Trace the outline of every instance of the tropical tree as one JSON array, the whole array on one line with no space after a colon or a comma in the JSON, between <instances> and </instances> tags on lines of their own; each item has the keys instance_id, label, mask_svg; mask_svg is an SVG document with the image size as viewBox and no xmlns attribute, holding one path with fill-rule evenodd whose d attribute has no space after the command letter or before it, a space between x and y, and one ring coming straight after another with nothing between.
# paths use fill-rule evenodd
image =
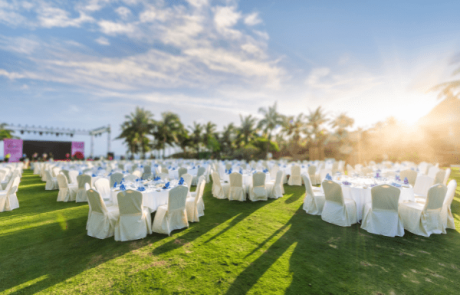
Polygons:
<instances>
[{"instance_id":1,"label":"tropical tree","mask_svg":"<svg viewBox=\"0 0 460 295\"><path fill-rule=\"evenodd\" d=\"M189 147L193 147L193 142L191 138L188 130L184 128L182 128L181 132L179 132L177 136L178 144L181 148L183 150L184 154L187 152L187 148Z\"/></svg>"},{"instance_id":2,"label":"tropical tree","mask_svg":"<svg viewBox=\"0 0 460 295\"><path fill-rule=\"evenodd\" d=\"M149 151L150 145L150 140L147 136L154 125L153 114L149 111L142 108L136 107L135 111L125 116L125 121L121 124L122 133L115 139L123 139L127 145L133 156L140 150L144 159L145 157L145 153Z\"/></svg>"},{"instance_id":3,"label":"tropical tree","mask_svg":"<svg viewBox=\"0 0 460 295\"><path fill-rule=\"evenodd\" d=\"M223 130L220 137L219 136L219 141L223 152L227 154L230 154L235 137L235 127L233 123L230 123L226 126L224 126Z\"/></svg>"},{"instance_id":4,"label":"tropical tree","mask_svg":"<svg viewBox=\"0 0 460 295\"><path fill-rule=\"evenodd\" d=\"M236 143L240 146L245 145L247 145L250 141L254 139L256 134L257 129L256 126L256 118L252 117L252 115L248 115L244 117L241 114L239 115L240 119L240 126L236 129L237 135Z\"/></svg>"},{"instance_id":5,"label":"tropical tree","mask_svg":"<svg viewBox=\"0 0 460 295\"><path fill-rule=\"evenodd\" d=\"M263 114L263 118L259 121L258 126L262 131L265 136L267 137L268 141L266 147L266 153L268 153L270 140L271 140L273 130L284 123L284 116L277 112L277 105L276 101L272 107L264 108L259 108L259 113Z\"/></svg>"},{"instance_id":6,"label":"tropical tree","mask_svg":"<svg viewBox=\"0 0 460 295\"><path fill-rule=\"evenodd\" d=\"M285 117L285 120L283 126L283 132L286 136L291 137L291 141L297 144L299 144L301 139L301 134L305 132L305 127L304 116L301 112L299 115L295 116L291 116Z\"/></svg>"},{"instance_id":7,"label":"tropical tree","mask_svg":"<svg viewBox=\"0 0 460 295\"><path fill-rule=\"evenodd\" d=\"M174 113L170 112L163 112L161 121L156 121L154 126L151 131L156 140L155 143L154 148L159 150L163 149L163 157L165 157L165 150L167 145L171 146L179 143L179 138L184 131L184 127L178 115Z\"/></svg>"},{"instance_id":8,"label":"tropical tree","mask_svg":"<svg viewBox=\"0 0 460 295\"><path fill-rule=\"evenodd\" d=\"M211 143L212 142L214 142L213 137L215 140L215 136L214 134L216 130L216 124L213 123L209 121L206 125L203 126L204 131L203 135L203 139L202 141L205 147L209 149L213 150Z\"/></svg>"},{"instance_id":9,"label":"tropical tree","mask_svg":"<svg viewBox=\"0 0 460 295\"><path fill-rule=\"evenodd\" d=\"M3 139L16 138L12 135L14 132L15 131L6 128L7 126L7 124L5 123L1 123L0 126L0 141L5 140Z\"/></svg>"},{"instance_id":10,"label":"tropical tree","mask_svg":"<svg viewBox=\"0 0 460 295\"><path fill-rule=\"evenodd\" d=\"M352 127L354 123L354 119L353 119L349 117L344 113L340 113L335 119L330 122L331 127L336 129L335 132L336 135L339 140L340 141L341 141L345 140L348 136L348 132L347 128Z\"/></svg>"},{"instance_id":11,"label":"tropical tree","mask_svg":"<svg viewBox=\"0 0 460 295\"><path fill-rule=\"evenodd\" d=\"M309 114L306 115L307 123L306 125L307 129L307 136L309 140L310 144L310 160L317 157L322 158L324 153L324 148L323 144L327 137L327 133L323 125L329 120L325 117L327 116L319 106L317 109L313 111L309 110ZM319 155L316 153L319 152ZM312 155L316 154L316 156Z\"/></svg>"},{"instance_id":12,"label":"tropical tree","mask_svg":"<svg viewBox=\"0 0 460 295\"><path fill-rule=\"evenodd\" d=\"M434 91L439 91L438 98L439 99L444 99L442 98L451 99L460 98L460 81L459 77L454 78L456 79L450 81L439 84L429 90ZM460 68L457 68L452 74L453 78L454 77L460 74ZM456 94L454 93L457 92Z\"/></svg>"},{"instance_id":13,"label":"tropical tree","mask_svg":"<svg viewBox=\"0 0 460 295\"><path fill-rule=\"evenodd\" d=\"M200 151L200 145L202 141L203 126L201 124L194 122L193 121L193 126L188 126L191 132L191 136L190 136L194 146L198 154Z\"/></svg>"}]
</instances>

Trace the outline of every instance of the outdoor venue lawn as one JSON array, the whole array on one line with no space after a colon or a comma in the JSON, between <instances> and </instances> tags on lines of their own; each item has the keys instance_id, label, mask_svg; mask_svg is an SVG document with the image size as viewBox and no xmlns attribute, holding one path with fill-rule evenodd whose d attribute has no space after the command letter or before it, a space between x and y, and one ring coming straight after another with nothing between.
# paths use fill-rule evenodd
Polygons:
<instances>
[{"instance_id":1,"label":"outdoor venue lawn","mask_svg":"<svg viewBox=\"0 0 460 295\"><path fill-rule=\"evenodd\" d=\"M142 240L130 242L115 242L113 238L100 240L86 236L85 228L88 211L87 203L56 203L57 191L45 191L39 176L26 169L18 193L20 208L13 211L0 213L0 294L45 293L89 293L93 294L116 293L133 293L242 294L246 293L265 294L277 293L300 294L342 293L391 294L458 294L460 290L460 220L460 187L457 191L452 207L458 230L447 230L447 235L436 235L426 238L406 232L403 238L390 238L370 234L360 228L359 224L344 228L323 222L320 216L307 215L302 209L305 188L285 186L286 193L283 198L266 202L241 202L215 199L211 195L211 184L207 184L204 198L206 210L199 223L190 223L190 229L173 231L171 237L155 233ZM458 169L452 171L451 177L460 182L460 173Z\"/></svg>"}]
</instances>

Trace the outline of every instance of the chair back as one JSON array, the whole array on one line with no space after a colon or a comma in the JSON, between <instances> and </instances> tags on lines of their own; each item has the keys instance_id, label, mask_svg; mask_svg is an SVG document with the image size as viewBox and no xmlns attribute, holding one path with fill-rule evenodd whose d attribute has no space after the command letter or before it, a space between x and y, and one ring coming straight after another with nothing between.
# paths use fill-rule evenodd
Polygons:
<instances>
[{"instance_id":1,"label":"chair back","mask_svg":"<svg viewBox=\"0 0 460 295\"><path fill-rule=\"evenodd\" d=\"M427 199L425 203L424 211L429 210L434 210L439 209L443 206L444 200L446 196L447 188L445 185L441 184L437 184L433 186L428 190Z\"/></svg>"},{"instance_id":2,"label":"chair back","mask_svg":"<svg viewBox=\"0 0 460 295\"><path fill-rule=\"evenodd\" d=\"M90 187L91 185L91 176L84 174L80 175L78 175L77 178L78 188L81 189L85 189L87 183Z\"/></svg>"},{"instance_id":3,"label":"chair back","mask_svg":"<svg viewBox=\"0 0 460 295\"><path fill-rule=\"evenodd\" d=\"M78 182L77 177L79 173L79 172L75 170L71 170L70 169L69 174L70 180L69 178L69 183L77 184Z\"/></svg>"},{"instance_id":4,"label":"chair back","mask_svg":"<svg viewBox=\"0 0 460 295\"><path fill-rule=\"evenodd\" d=\"M230 163L226 163L225 165L225 169L228 170L232 169L232 164Z\"/></svg>"},{"instance_id":5,"label":"chair back","mask_svg":"<svg viewBox=\"0 0 460 295\"><path fill-rule=\"evenodd\" d=\"M89 206L92 212L97 212L105 215L107 211L105 204L103 200L98 191L91 189L90 188L87 192L87 196L89 204Z\"/></svg>"},{"instance_id":6,"label":"chair back","mask_svg":"<svg viewBox=\"0 0 460 295\"><path fill-rule=\"evenodd\" d=\"M451 173L451 169L449 168L448 167L445 171L445 174L443 182L444 185L447 185L447 180L448 182Z\"/></svg>"},{"instance_id":7,"label":"chair back","mask_svg":"<svg viewBox=\"0 0 460 295\"><path fill-rule=\"evenodd\" d=\"M117 195L118 204L120 215L127 215L142 214L143 195L141 192L133 190L128 190L124 192L119 192Z\"/></svg>"},{"instance_id":8,"label":"chair back","mask_svg":"<svg viewBox=\"0 0 460 295\"><path fill-rule=\"evenodd\" d=\"M46 178L47 182L48 180L51 181L53 177L52 176L50 171L48 170L45 171Z\"/></svg>"},{"instance_id":9,"label":"chair back","mask_svg":"<svg viewBox=\"0 0 460 295\"><path fill-rule=\"evenodd\" d=\"M169 191L168 202L168 211L171 212L177 210L184 210L186 205L186 200L188 192L188 188L185 186L179 185Z\"/></svg>"},{"instance_id":10,"label":"chair back","mask_svg":"<svg viewBox=\"0 0 460 295\"><path fill-rule=\"evenodd\" d=\"M60 171L61 173L65 175L66 179L68 182L69 183L71 182L70 175L68 170L64 170L64 169Z\"/></svg>"},{"instance_id":11,"label":"chair back","mask_svg":"<svg viewBox=\"0 0 460 295\"><path fill-rule=\"evenodd\" d=\"M258 173L253 174L253 187L264 187L265 185L265 180L266 176L265 173L261 172L256 172Z\"/></svg>"},{"instance_id":12,"label":"chair back","mask_svg":"<svg viewBox=\"0 0 460 295\"><path fill-rule=\"evenodd\" d=\"M196 191L195 204L197 204L202 198L204 191L206 183L206 182L203 177L198 183Z\"/></svg>"},{"instance_id":13,"label":"chair back","mask_svg":"<svg viewBox=\"0 0 460 295\"><path fill-rule=\"evenodd\" d=\"M400 172L400 177L403 181L406 177L407 178L410 184L410 185L414 186L416 181L417 176L417 172L413 170L409 169L408 169Z\"/></svg>"},{"instance_id":14,"label":"chair back","mask_svg":"<svg viewBox=\"0 0 460 295\"><path fill-rule=\"evenodd\" d=\"M371 189L372 203L372 210L381 210L392 211L398 213L399 198L401 192L398 188L385 184L376 186Z\"/></svg>"},{"instance_id":15,"label":"chair back","mask_svg":"<svg viewBox=\"0 0 460 295\"><path fill-rule=\"evenodd\" d=\"M237 172L233 172L229 175L230 185L232 187L243 187L243 181L242 174L241 174Z\"/></svg>"},{"instance_id":16,"label":"chair back","mask_svg":"<svg viewBox=\"0 0 460 295\"><path fill-rule=\"evenodd\" d=\"M6 175L6 170L2 169L0 171L0 182L4 180Z\"/></svg>"},{"instance_id":17,"label":"chair back","mask_svg":"<svg viewBox=\"0 0 460 295\"><path fill-rule=\"evenodd\" d=\"M134 170L132 173L132 175L133 175L137 178L135 179L140 178L142 177L142 172L138 170Z\"/></svg>"},{"instance_id":18,"label":"chair back","mask_svg":"<svg viewBox=\"0 0 460 295\"><path fill-rule=\"evenodd\" d=\"M59 189L63 189L68 188L68 182L66 176L64 174L61 174L57 175L57 180L59 188Z\"/></svg>"},{"instance_id":19,"label":"chair back","mask_svg":"<svg viewBox=\"0 0 460 295\"><path fill-rule=\"evenodd\" d=\"M435 179L437 173L440 169L438 167L432 166L433 167L429 168L428 172L428 176L429 176Z\"/></svg>"},{"instance_id":20,"label":"chair back","mask_svg":"<svg viewBox=\"0 0 460 295\"><path fill-rule=\"evenodd\" d=\"M277 175L277 173L279 170L279 166L277 165L273 165L270 171L270 175L272 176Z\"/></svg>"},{"instance_id":21,"label":"chair back","mask_svg":"<svg viewBox=\"0 0 460 295\"><path fill-rule=\"evenodd\" d=\"M124 177L125 181L133 182L137 181L135 180L138 179L138 177L137 176L133 174L130 174Z\"/></svg>"},{"instance_id":22,"label":"chair back","mask_svg":"<svg viewBox=\"0 0 460 295\"><path fill-rule=\"evenodd\" d=\"M183 176L182 175L186 174L188 172L187 168L183 167L182 167L178 169L178 174L179 178Z\"/></svg>"},{"instance_id":23,"label":"chair back","mask_svg":"<svg viewBox=\"0 0 460 295\"><path fill-rule=\"evenodd\" d=\"M444 180L446 171L444 170L437 169L439 170L436 174L434 178L434 183L437 184L444 184Z\"/></svg>"},{"instance_id":24,"label":"chair back","mask_svg":"<svg viewBox=\"0 0 460 295\"><path fill-rule=\"evenodd\" d=\"M7 195L11 195L15 193L17 190L20 182L20 178L17 176L13 178L12 178L9 183L6 189L7 193Z\"/></svg>"},{"instance_id":25,"label":"chair back","mask_svg":"<svg viewBox=\"0 0 460 295\"><path fill-rule=\"evenodd\" d=\"M143 172L148 175L151 174L151 166L149 165L145 165L143 170L144 170Z\"/></svg>"},{"instance_id":26,"label":"chair back","mask_svg":"<svg viewBox=\"0 0 460 295\"><path fill-rule=\"evenodd\" d=\"M301 170L300 166L296 164L292 166L291 169L291 177L294 176L300 176Z\"/></svg>"},{"instance_id":27,"label":"chair back","mask_svg":"<svg viewBox=\"0 0 460 295\"><path fill-rule=\"evenodd\" d=\"M324 189L325 197L326 201L329 201L337 203L341 205L344 205L343 195L341 186L335 182L333 181L328 180L324 180L322 183L323 191Z\"/></svg>"},{"instance_id":28,"label":"chair back","mask_svg":"<svg viewBox=\"0 0 460 295\"><path fill-rule=\"evenodd\" d=\"M314 196L313 189L311 184L310 179L307 175L303 174L302 173L302 178L305 186L306 192L306 194L311 196L312 197Z\"/></svg>"},{"instance_id":29,"label":"chair back","mask_svg":"<svg viewBox=\"0 0 460 295\"><path fill-rule=\"evenodd\" d=\"M220 178L219 174L215 171L213 170L211 174L212 179L213 183L214 184L218 184L220 187Z\"/></svg>"},{"instance_id":30,"label":"chair back","mask_svg":"<svg viewBox=\"0 0 460 295\"><path fill-rule=\"evenodd\" d=\"M446 196L444 200L444 204L446 204L449 206L450 206L454 198L456 189L457 189L457 183L455 179L452 179L447 186Z\"/></svg>"},{"instance_id":31,"label":"chair back","mask_svg":"<svg viewBox=\"0 0 460 295\"><path fill-rule=\"evenodd\" d=\"M316 172L316 166L312 165L308 167L308 174L310 175L314 175Z\"/></svg>"},{"instance_id":32,"label":"chair back","mask_svg":"<svg viewBox=\"0 0 460 295\"><path fill-rule=\"evenodd\" d=\"M203 175L204 175L204 174L206 170L207 169L203 167L199 167L197 173L197 177L199 177Z\"/></svg>"},{"instance_id":33,"label":"chair back","mask_svg":"<svg viewBox=\"0 0 460 295\"><path fill-rule=\"evenodd\" d=\"M121 173L113 173L110 177L110 187L114 187L112 186L116 183L115 182L119 183L121 182L123 178L123 174Z\"/></svg>"},{"instance_id":34,"label":"chair back","mask_svg":"<svg viewBox=\"0 0 460 295\"><path fill-rule=\"evenodd\" d=\"M414 193L426 196L429 189L433 184L434 183L434 179L426 175L425 175L422 174L417 176L414 187Z\"/></svg>"},{"instance_id":35,"label":"chair back","mask_svg":"<svg viewBox=\"0 0 460 295\"><path fill-rule=\"evenodd\" d=\"M284 173L282 170L278 170L277 175L276 173L275 186L282 185L282 184Z\"/></svg>"},{"instance_id":36,"label":"chair back","mask_svg":"<svg viewBox=\"0 0 460 295\"><path fill-rule=\"evenodd\" d=\"M193 178L193 176L187 173L185 174L183 174L182 177L184 180L184 181L188 187L190 189Z\"/></svg>"},{"instance_id":37,"label":"chair back","mask_svg":"<svg viewBox=\"0 0 460 295\"><path fill-rule=\"evenodd\" d=\"M99 194L103 196L105 198L110 198L111 193L110 184L109 180L104 178L99 178L94 184L95 187Z\"/></svg>"}]
</instances>

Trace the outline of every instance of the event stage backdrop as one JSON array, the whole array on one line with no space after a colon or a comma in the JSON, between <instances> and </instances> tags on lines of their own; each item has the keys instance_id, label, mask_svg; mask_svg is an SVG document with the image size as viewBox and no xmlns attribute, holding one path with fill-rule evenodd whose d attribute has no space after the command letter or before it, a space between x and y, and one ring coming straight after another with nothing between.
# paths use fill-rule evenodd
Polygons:
<instances>
[{"instance_id":1,"label":"event stage backdrop","mask_svg":"<svg viewBox=\"0 0 460 295\"><path fill-rule=\"evenodd\" d=\"M4 156L10 153L10 158L9 162L17 162L24 154L30 158L35 152L41 157L45 152L48 156L52 152L54 160L63 160L67 159L66 154L73 155L79 151L84 157L84 142L76 142L54 141L35 141L31 140L9 139L4 139Z\"/></svg>"}]
</instances>

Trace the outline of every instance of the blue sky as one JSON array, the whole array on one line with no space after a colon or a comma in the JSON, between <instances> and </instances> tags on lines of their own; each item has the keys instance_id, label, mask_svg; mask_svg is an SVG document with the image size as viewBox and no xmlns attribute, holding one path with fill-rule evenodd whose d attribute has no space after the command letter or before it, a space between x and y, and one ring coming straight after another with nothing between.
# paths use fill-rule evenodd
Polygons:
<instances>
[{"instance_id":1,"label":"blue sky","mask_svg":"<svg viewBox=\"0 0 460 295\"><path fill-rule=\"evenodd\" d=\"M451 63L460 52L460 1L254 1L225 1L189 0L185 1L101 0L69 1L0 1L0 98L3 123L89 129L111 124L114 138L124 117L137 106L147 107L158 119L163 111L177 112L186 125L210 120L221 126L230 122L239 122L238 114L257 114L257 109L277 101L281 112L292 115L322 106L332 116L345 112L356 120L355 127L367 127L390 116L412 123L425 114L437 103L436 93L427 91L433 86L448 80L454 67ZM96 140L96 154L105 154L105 136ZM113 141L112 146L116 154L125 153L125 148L120 141ZM54 136L37 137L31 134L22 138L57 140ZM60 136L58 140L72 140Z\"/></svg>"}]
</instances>

